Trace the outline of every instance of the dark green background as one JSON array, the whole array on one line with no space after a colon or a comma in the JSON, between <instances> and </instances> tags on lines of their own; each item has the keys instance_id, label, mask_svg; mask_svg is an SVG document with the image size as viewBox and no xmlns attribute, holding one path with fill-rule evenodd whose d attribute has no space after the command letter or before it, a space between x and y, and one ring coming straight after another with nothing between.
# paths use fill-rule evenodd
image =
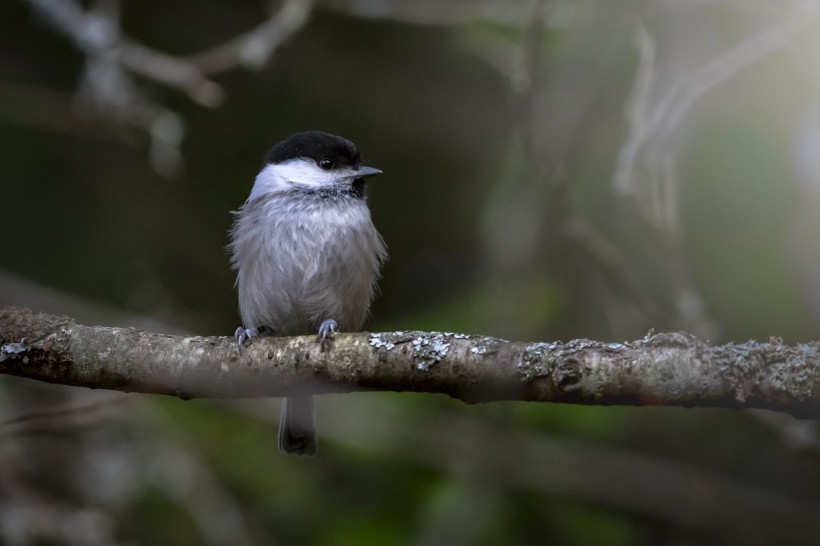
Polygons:
<instances>
[{"instance_id":1,"label":"dark green background","mask_svg":"<svg viewBox=\"0 0 820 546\"><path fill-rule=\"evenodd\" d=\"M242 205L268 147L294 131L320 128L356 141L367 163L385 171L368 188L373 216L391 251L368 330L446 330L542 341L580 337L619 341L643 336L647 330L691 330L721 342L780 336L790 343L818 338L820 247L815 170L803 175L795 155L800 140L818 129L817 25L700 96L663 149L674 150L679 228L673 238L644 213L645 195L626 196L613 191L612 178L619 152L630 134L626 110L639 60L631 41L640 22L657 42L657 78L688 79L682 67L703 65L787 15L714 4L679 7L636 1L547 3L550 25L513 25L477 18L422 25L400 18L354 17L343 2L319 4L310 22L261 71L234 70L215 78L226 90L226 101L215 109L195 105L179 92L141 79L145 94L180 114L188 126L182 146L184 169L174 178L159 176L149 165L147 136L71 108L85 59L23 1L0 6L0 275L0 301L70 314L88 324L135 325L170 332L229 336L239 323L225 248L232 211ZM320 456L309 461L276 453L277 400L193 401L59 388L0 376L0 544L92 543L160 544L812 544L820 500L817 426L778 414L709 409L583 407L514 403L468 406L441 396L379 393L327 396L318 401ZM214 45L258 24L265 15L263 2L125 2L122 26L131 37L167 53L185 55ZM592 227L618 255L609 266L568 234L567 224L579 220ZM21 542L11 541L25 524L17 508L27 507L64 531L41 525ZM694 318L679 311L681 278L704 305ZM437 4L387 3L435 20ZM529 81L505 77L520 62ZM64 526L80 513L90 518L87 527Z\"/></svg>"}]
</instances>

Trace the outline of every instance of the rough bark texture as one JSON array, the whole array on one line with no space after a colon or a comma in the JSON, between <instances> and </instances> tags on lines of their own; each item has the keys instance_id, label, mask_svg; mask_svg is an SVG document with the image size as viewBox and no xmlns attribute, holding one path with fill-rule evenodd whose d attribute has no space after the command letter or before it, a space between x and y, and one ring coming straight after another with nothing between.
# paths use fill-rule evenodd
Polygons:
<instances>
[{"instance_id":1,"label":"rough bark texture","mask_svg":"<svg viewBox=\"0 0 820 546\"><path fill-rule=\"evenodd\" d=\"M65 385L191 397L253 397L373 390L443 393L469 403L508 400L597 404L708 406L775 409L803 417L817 417L820 412L820 342L785 346L780 339L713 346L685 333L649 334L641 340L622 343L606 343L582 339L565 342L511 342L483 336L415 331L339 334L329 350L322 352L312 337L260 338L239 350L233 337L185 337L152 333L131 329L79 325L68 317L37 313L21 308L0 309L0 372Z\"/></svg>"}]
</instances>

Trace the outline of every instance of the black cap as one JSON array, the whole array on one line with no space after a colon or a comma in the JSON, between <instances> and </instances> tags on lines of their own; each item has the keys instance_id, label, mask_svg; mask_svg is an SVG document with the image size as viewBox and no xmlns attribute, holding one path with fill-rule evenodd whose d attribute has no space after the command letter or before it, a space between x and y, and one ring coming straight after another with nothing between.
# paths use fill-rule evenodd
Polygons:
<instances>
[{"instance_id":1,"label":"black cap","mask_svg":"<svg viewBox=\"0 0 820 546\"><path fill-rule=\"evenodd\" d=\"M320 162L330 160L329 167L322 168L356 168L362 166L361 156L355 145L350 141L342 137L319 131L306 131L291 135L273 147L265 157L265 164L274 164L297 158L304 158L312 160L321 166Z\"/></svg>"}]
</instances>

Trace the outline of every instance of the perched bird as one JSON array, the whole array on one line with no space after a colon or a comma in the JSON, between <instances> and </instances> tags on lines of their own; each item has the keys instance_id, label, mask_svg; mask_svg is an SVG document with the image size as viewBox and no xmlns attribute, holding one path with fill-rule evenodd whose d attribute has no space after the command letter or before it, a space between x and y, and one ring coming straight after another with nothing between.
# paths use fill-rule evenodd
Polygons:
<instances>
[{"instance_id":1,"label":"perched bird","mask_svg":"<svg viewBox=\"0 0 820 546\"><path fill-rule=\"evenodd\" d=\"M318 131L308 131L291 135L270 150L247 200L235 214L229 247L232 267L236 270L239 310L243 325L235 333L240 348L246 340L258 335L295 336L315 333L323 347L338 331L359 331L363 325L376 291L380 268L387 256L385 243L373 224L366 198L366 178L380 174L380 170L363 165L359 150L348 139ZM279 434L279 450L284 453L314 455L317 449L312 396L295 396L283 400Z\"/></svg>"}]
</instances>

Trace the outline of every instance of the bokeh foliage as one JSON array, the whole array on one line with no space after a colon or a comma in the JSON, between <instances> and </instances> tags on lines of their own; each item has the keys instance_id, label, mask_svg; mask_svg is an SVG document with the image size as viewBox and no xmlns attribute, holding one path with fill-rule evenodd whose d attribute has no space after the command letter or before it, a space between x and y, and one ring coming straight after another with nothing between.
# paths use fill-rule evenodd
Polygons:
<instances>
[{"instance_id":1,"label":"bokeh foliage","mask_svg":"<svg viewBox=\"0 0 820 546\"><path fill-rule=\"evenodd\" d=\"M136 78L139 91L184 119L180 170L168 177L151 166L148 135L76 100L86 59L28 0L0 6L0 159L3 211L0 301L71 314L86 322L228 336L239 323L225 248L231 215L247 195L266 149L291 132L314 128L342 134L357 142L367 162L386 172L369 186L370 208L391 252L368 330L459 330L533 341L582 337L618 340L641 336L649 330L689 329L716 342L780 336L788 342L816 339L820 315L818 194L820 130L818 43L820 16L808 3L605 1L508 2L421 2L352 3L319 1L308 22L259 70L234 69L214 78L225 89L225 102L211 109L147 78ZM596 408L508 403L471 407L439 396L377 393L326 396L319 401L320 456L313 460L279 456L276 449L277 401L190 401L59 388L1 377L0 399L0 543L9 544L624 544L811 544L819 528L809 515L820 506L817 426L775 414L696 409ZM122 31L159 51L184 56L246 31L267 16L265 2L130 1L121 3ZM722 57L780 28L785 38L742 68L745 57ZM629 142L640 142L630 169L623 162ZM616 172L628 174L628 192L616 185ZM697 85L714 72L721 77L703 90Z\"/></svg>"}]
</instances>

